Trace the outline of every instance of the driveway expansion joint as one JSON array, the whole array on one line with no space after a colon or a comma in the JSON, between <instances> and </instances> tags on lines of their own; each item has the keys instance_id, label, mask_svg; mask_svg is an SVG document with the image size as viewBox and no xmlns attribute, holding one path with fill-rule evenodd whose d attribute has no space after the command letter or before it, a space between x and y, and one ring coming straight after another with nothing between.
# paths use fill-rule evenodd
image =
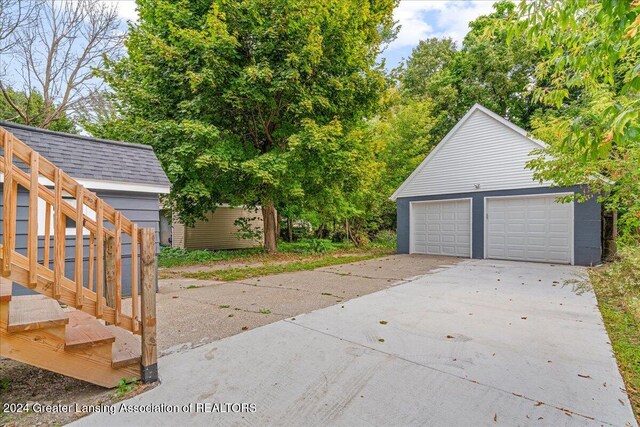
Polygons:
<instances>
[{"instance_id":1,"label":"driveway expansion joint","mask_svg":"<svg viewBox=\"0 0 640 427\"><path fill-rule=\"evenodd\" d=\"M461 376L421 363L405 358L397 354L381 350L367 345L334 335L330 333L318 330L308 326L297 323L288 319L283 319L284 322L333 338L388 356L428 369L450 376L463 380L472 384L479 385L532 402L537 406L543 405L560 411L568 415L574 415L591 421L595 421L603 423L607 425L614 426L615 424L587 415L576 412L569 409L525 396L521 394L502 389L498 387L487 384Z\"/></svg>"}]
</instances>

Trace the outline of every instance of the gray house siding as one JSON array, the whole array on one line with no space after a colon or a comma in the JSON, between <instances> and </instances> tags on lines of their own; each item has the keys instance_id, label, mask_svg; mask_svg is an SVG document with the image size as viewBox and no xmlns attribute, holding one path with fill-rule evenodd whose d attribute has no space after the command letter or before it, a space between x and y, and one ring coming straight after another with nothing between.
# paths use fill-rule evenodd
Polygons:
<instances>
[{"instance_id":1,"label":"gray house siding","mask_svg":"<svg viewBox=\"0 0 640 427\"><path fill-rule=\"evenodd\" d=\"M472 257L480 259L484 258L484 198L492 196L507 196L569 192L582 193L580 186L573 187L534 188L448 194L425 196L406 197L397 199L397 237L398 253L409 253L410 219L410 202L464 198L472 198ZM595 265L601 261L601 205L594 197L582 203L576 202L574 208L574 261L576 265Z\"/></svg>"},{"instance_id":2,"label":"gray house siding","mask_svg":"<svg viewBox=\"0 0 640 427\"><path fill-rule=\"evenodd\" d=\"M158 194L112 191L97 191L96 194L106 202L141 227L153 227L156 231L156 242L159 241L159 198ZM19 191L17 202L16 243L16 251L26 256L27 252L28 224L28 209L29 203L27 191ZM122 239L122 296L131 296L131 252L130 237L123 234ZM75 236L66 236L66 251L65 274L67 278L73 278L75 269ZM88 235L84 239L84 276L83 283L88 284ZM13 295L22 295L34 292L14 283ZM0 182L0 233L4 216L4 207L2 191L3 186ZM43 262L44 240L42 236L39 240L39 249L38 254L39 262ZM53 238L51 238L51 245L53 254ZM155 248L159 249L158 243Z\"/></svg>"}]
</instances>

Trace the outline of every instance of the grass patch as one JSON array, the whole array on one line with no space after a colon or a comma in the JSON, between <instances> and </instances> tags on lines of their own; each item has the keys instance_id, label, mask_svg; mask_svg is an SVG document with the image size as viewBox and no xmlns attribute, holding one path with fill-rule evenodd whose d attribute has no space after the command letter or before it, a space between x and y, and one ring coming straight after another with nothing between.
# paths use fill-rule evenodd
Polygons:
<instances>
[{"instance_id":1,"label":"grass patch","mask_svg":"<svg viewBox=\"0 0 640 427\"><path fill-rule=\"evenodd\" d=\"M590 270L590 279L598 300L599 307L630 399L636 419L640 422L640 246L627 246L621 248L619 252L619 259L615 262L603 267Z\"/></svg>"},{"instance_id":2,"label":"grass patch","mask_svg":"<svg viewBox=\"0 0 640 427\"><path fill-rule=\"evenodd\" d=\"M183 274L184 277L204 280L214 280L231 281L282 273L308 270L312 270L323 267L361 261L389 255L389 252L379 252L360 255L349 255L337 257L333 256L325 256L321 258L293 262L286 264L277 264L254 267L223 269L207 271L194 272L190 272Z\"/></svg>"},{"instance_id":3,"label":"grass patch","mask_svg":"<svg viewBox=\"0 0 640 427\"><path fill-rule=\"evenodd\" d=\"M240 260L255 256L265 252L260 248L255 248L231 250L207 251L209 250L191 250L168 247L164 247L160 252L158 259L158 266L162 268L168 268L209 263L211 262Z\"/></svg>"},{"instance_id":4,"label":"grass patch","mask_svg":"<svg viewBox=\"0 0 640 427\"><path fill-rule=\"evenodd\" d=\"M351 242L333 242L328 239L305 239L295 242L279 242L278 246L279 254L272 255L266 254L262 248L255 248L228 250L191 250L168 247L162 248L158 258L158 267L163 268L171 268L207 264L212 264L218 262L255 262L277 260L284 261L301 256L317 256L331 254L355 254L370 251L390 251L395 250L395 232L381 232L367 247L356 248Z\"/></svg>"}]
</instances>

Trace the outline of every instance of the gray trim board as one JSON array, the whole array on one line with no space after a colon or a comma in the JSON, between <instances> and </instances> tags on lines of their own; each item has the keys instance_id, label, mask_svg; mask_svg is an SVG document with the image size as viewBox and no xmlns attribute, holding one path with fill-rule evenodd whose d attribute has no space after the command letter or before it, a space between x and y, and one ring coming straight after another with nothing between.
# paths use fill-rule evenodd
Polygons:
<instances>
[{"instance_id":1,"label":"gray trim board","mask_svg":"<svg viewBox=\"0 0 640 427\"><path fill-rule=\"evenodd\" d=\"M571 187L554 187L515 189L494 191L461 193L397 198L397 247L398 253L409 253L410 231L410 202L419 201L430 201L463 198L472 198L472 258L484 258L484 198L494 196L505 196L547 194L567 192L582 193L583 189L579 186ZM576 265L594 265L600 263L601 259L601 205L595 197L583 202L575 202L574 209L574 261Z\"/></svg>"}]
</instances>

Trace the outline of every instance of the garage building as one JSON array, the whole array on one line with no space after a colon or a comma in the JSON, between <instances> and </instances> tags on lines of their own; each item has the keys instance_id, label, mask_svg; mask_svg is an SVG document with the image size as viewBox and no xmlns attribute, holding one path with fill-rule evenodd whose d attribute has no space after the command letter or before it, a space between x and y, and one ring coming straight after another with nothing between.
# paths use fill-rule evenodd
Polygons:
<instances>
[{"instance_id":1,"label":"garage building","mask_svg":"<svg viewBox=\"0 0 640 427\"><path fill-rule=\"evenodd\" d=\"M552 187L553 183L534 180L532 171L526 168L526 162L532 158L532 151L544 148L544 143L529 137L526 131L476 103L396 191L391 198L397 202L398 252L555 263L585 265L595 265L601 261L601 205L595 197L583 202L571 201L563 204L559 198L584 191L581 186L565 187Z\"/></svg>"}]
</instances>

